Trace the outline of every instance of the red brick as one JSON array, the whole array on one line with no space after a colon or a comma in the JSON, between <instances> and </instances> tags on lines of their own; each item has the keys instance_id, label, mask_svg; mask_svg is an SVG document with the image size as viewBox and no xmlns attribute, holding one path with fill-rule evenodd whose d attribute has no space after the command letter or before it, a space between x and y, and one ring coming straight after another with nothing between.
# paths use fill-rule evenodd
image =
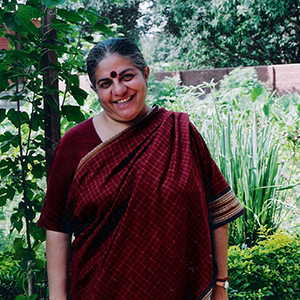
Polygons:
<instances>
[{"instance_id":1,"label":"red brick","mask_svg":"<svg viewBox=\"0 0 300 300\"><path fill-rule=\"evenodd\" d=\"M263 84L269 87L272 91L276 90L279 96L280 95L292 92L300 93L300 64L288 64L284 65L258 66L254 67L255 71L256 70L258 78ZM222 79L224 75L229 74L235 68L218 68L216 69L190 70L174 72L156 72L154 77L158 80L161 80L166 77L176 76L180 76L182 84L189 86L190 85L195 86L201 84L205 82L210 83L212 80L216 83Z\"/></svg>"}]
</instances>

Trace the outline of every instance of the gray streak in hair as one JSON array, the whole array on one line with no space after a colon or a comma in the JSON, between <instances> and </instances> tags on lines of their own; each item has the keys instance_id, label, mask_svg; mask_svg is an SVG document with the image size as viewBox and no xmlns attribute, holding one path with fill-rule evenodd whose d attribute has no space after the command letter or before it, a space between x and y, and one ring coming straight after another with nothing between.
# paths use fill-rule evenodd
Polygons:
<instances>
[{"instance_id":1,"label":"gray streak in hair","mask_svg":"<svg viewBox=\"0 0 300 300\"><path fill-rule=\"evenodd\" d=\"M95 72L98 67L99 63L109 54L114 55L114 54L126 58L130 60L132 64L140 70L145 77L146 75L145 71L147 64L143 56L137 45L130 40L126 38L112 38L103 41L99 43L95 46L91 50L87 58L87 69L88 75L94 89L96 91Z\"/></svg>"}]
</instances>

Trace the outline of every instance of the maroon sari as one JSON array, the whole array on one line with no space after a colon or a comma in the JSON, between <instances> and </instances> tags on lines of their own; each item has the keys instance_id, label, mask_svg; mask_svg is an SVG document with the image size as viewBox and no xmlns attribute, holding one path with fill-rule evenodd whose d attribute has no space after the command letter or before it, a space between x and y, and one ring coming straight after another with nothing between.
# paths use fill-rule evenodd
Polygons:
<instances>
[{"instance_id":1,"label":"maroon sari","mask_svg":"<svg viewBox=\"0 0 300 300\"><path fill-rule=\"evenodd\" d=\"M94 149L80 162L69 190L66 202L66 209L75 238L72 247L72 256L70 264L70 295L72 300L79 299L140 299L157 300L210 299L216 272L214 267L211 237L211 230L227 223L241 215L243 211L211 157L204 142L194 126L190 123L186 114L169 112L161 108L146 117L116 137Z\"/></svg>"}]
</instances>

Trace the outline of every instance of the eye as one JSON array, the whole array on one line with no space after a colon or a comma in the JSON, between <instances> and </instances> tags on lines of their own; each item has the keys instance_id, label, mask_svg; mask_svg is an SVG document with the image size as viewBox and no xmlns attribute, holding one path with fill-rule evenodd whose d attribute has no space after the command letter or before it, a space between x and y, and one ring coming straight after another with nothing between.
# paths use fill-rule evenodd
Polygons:
<instances>
[{"instance_id":1,"label":"eye","mask_svg":"<svg viewBox=\"0 0 300 300\"><path fill-rule=\"evenodd\" d=\"M102 81L99 85L100 88L104 89L108 88L111 84L111 81L107 81L109 80L105 81Z\"/></svg>"},{"instance_id":2,"label":"eye","mask_svg":"<svg viewBox=\"0 0 300 300\"><path fill-rule=\"evenodd\" d=\"M124 75L123 74L122 80L126 81L130 81L135 75L135 74L128 73Z\"/></svg>"}]
</instances>

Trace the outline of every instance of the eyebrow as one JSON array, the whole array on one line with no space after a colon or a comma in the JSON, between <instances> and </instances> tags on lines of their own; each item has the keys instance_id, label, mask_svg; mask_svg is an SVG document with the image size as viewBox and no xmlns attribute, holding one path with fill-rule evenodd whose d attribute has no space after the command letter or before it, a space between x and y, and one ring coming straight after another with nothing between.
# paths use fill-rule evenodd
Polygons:
<instances>
[{"instance_id":1,"label":"eyebrow","mask_svg":"<svg viewBox=\"0 0 300 300\"><path fill-rule=\"evenodd\" d=\"M136 70L132 68L128 68L122 71L118 74L119 77L123 75L125 73L129 71L134 71ZM100 84L98 83L102 81L112 80L109 78L103 78L99 79L96 83L96 84Z\"/></svg>"}]
</instances>

